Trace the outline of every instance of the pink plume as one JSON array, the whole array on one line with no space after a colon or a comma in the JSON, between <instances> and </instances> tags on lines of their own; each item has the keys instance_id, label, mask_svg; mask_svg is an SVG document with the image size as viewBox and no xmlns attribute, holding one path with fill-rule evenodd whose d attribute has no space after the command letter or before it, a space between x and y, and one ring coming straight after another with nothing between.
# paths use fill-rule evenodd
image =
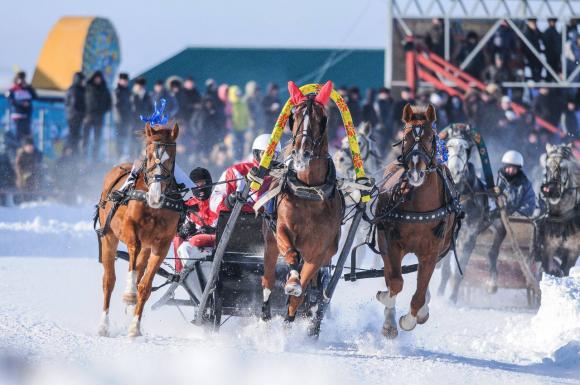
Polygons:
<instances>
[{"instance_id":1,"label":"pink plume","mask_svg":"<svg viewBox=\"0 0 580 385\"><path fill-rule=\"evenodd\" d=\"M290 95L291 101L294 105L298 105L304 101L308 98L303 94L299 88L293 81L289 81L288 84L288 90Z\"/></svg>"},{"instance_id":2,"label":"pink plume","mask_svg":"<svg viewBox=\"0 0 580 385\"><path fill-rule=\"evenodd\" d=\"M333 89L333 85L332 81L328 80L320 90L315 99L316 102L325 105L328 103L331 93Z\"/></svg>"}]
</instances>

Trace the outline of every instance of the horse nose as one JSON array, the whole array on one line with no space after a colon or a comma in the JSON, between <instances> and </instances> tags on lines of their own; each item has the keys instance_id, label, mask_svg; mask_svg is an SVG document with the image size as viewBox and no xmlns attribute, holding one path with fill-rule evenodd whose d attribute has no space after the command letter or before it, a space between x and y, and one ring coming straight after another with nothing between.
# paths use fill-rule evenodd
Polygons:
<instances>
[{"instance_id":1,"label":"horse nose","mask_svg":"<svg viewBox=\"0 0 580 385\"><path fill-rule=\"evenodd\" d=\"M419 173L419 177L422 178L425 176L425 172L424 170L420 170Z\"/></svg>"}]
</instances>

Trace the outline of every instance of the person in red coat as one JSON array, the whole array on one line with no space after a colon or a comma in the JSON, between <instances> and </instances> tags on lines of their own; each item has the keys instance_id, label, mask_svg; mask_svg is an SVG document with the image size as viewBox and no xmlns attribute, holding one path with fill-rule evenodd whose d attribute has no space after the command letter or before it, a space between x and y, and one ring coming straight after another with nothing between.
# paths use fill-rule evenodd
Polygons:
<instances>
[{"instance_id":1,"label":"person in red coat","mask_svg":"<svg viewBox=\"0 0 580 385\"><path fill-rule=\"evenodd\" d=\"M225 171L220 178L219 182L228 182L217 185L211 197L210 203L210 207L218 216L221 211L230 211L233 207L237 198L236 195L242 192L247 182L246 177L253 167L258 167L262 156L269 144L270 138L270 134L262 134L255 139L252 146L252 160L234 164ZM242 211L252 213L253 209L252 204L259 199L262 194L268 190L270 183L270 178L266 177L262 186L257 193L248 198L248 202L243 206ZM276 149L275 159L281 151L281 147L279 142Z\"/></svg>"},{"instance_id":2,"label":"person in red coat","mask_svg":"<svg viewBox=\"0 0 580 385\"><path fill-rule=\"evenodd\" d=\"M211 253L215 244L216 234L215 230L217 223L217 214L209 208L210 204L209 200L212 190L212 178L208 170L204 168L199 167L191 171L189 177L197 187L192 189L193 197L188 200L184 203L187 208L187 214L186 219L174 239L175 263L176 272L180 272L183 268L183 261L193 258L200 258Z\"/></svg>"}]
</instances>

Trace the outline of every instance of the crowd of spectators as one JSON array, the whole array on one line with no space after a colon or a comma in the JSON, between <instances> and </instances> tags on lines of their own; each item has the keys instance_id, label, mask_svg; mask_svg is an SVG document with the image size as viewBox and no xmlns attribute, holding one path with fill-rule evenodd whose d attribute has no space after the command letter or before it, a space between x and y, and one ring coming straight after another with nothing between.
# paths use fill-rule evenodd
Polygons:
<instances>
[{"instance_id":1,"label":"crowd of spectators","mask_svg":"<svg viewBox=\"0 0 580 385\"><path fill-rule=\"evenodd\" d=\"M57 160L52 177L56 187L66 179L79 177L79 164L85 162L102 163L103 128L106 114L111 113L114 128L112 142L114 160L132 161L141 155L142 143L136 133L144 128L139 116L151 114L154 104L163 99L167 101L165 113L180 125L178 160L185 167L204 166L216 173L248 154L250 144L256 135L271 132L285 101L277 84L269 84L264 92L256 82L250 81L243 85L219 84L213 79L207 79L202 87L198 87L192 77L180 78L175 76L148 84L145 78L130 79L128 74L120 73L110 91L101 72L97 71L86 78L83 73L75 73L65 98L68 133L61 157ZM466 122L477 128L483 135L492 154L498 155L509 149L517 149L535 165L545 143L574 140L580 135L579 94L575 89L540 87L518 88L506 86L506 82L529 80L549 82L551 74L544 70L534 52L520 43L507 23L503 22L482 52L476 55L465 71L488 84L484 91L473 89L459 97L429 88L414 90L403 88L393 91L383 87L361 91L358 87L338 85L337 90L347 103L355 124L369 123L380 151L386 156L400 133L402 111L405 103L434 104L438 115L437 127L442 128L453 122ZM32 101L37 97L35 91L26 81L26 75L21 72L16 75L13 86L7 94L11 107L11 117L20 147L11 157L4 147L0 148L0 204L9 204L11 199L3 192L19 189L25 192L20 199L25 200L41 188L44 176L43 155L35 146L31 136ZM536 52L541 54L555 71L562 74L561 49L567 53L567 75L574 71L580 57L578 30L574 19L568 26L568 39L564 48L555 20L549 20L547 29L540 31L535 20L529 19L523 31ZM454 39L453 60L457 65L467 58L479 41L478 34L469 30L463 37ZM328 132L331 148L339 147L344 133L339 110L331 103L328 107ZM425 45L436 54L444 55L442 20L435 19L424 40ZM562 129L566 136L557 135L545 130L534 121L539 117ZM515 101L527 108L527 113L517 115L512 106Z\"/></svg>"}]
</instances>

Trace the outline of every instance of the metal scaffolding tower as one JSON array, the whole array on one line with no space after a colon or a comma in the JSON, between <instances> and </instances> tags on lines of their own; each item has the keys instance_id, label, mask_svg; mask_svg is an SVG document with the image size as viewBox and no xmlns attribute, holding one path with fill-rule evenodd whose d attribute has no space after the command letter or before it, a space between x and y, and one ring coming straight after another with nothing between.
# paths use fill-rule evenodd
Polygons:
<instances>
[{"instance_id":1,"label":"metal scaffolding tower","mask_svg":"<svg viewBox=\"0 0 580 385\"><path fill-rule=\"evenodd\" d=\"M465 69L493 36L504 19L527 48L538 58L549 77L553 78L553 82L510 82L501 85L508 87L524 87L537 86L570 88L571 87L580 87L580 83L573 81L580 73L580 64L568 75L564 46L567 40L567 34L566 27L571 19L580 18L580 0L387 0L387 39L385 53L385 60L384 83L386 87L405 84L403 79L393 79L393 48L395 43L394 28L395 23L408 36L412 36L413 32L405 20L410 20L440 18L444 20L444 59L449 61L451 57L451 37L450 26L451 20L497 20L481 39L473 51L458 65L461 70ZM562 37L562 72L566 76L560 76L546 61L542 53L537 51L526 37L516 22L530 18L544 20L550 18L557 18L559 23Z\"/></svg>"}]
</instances>

